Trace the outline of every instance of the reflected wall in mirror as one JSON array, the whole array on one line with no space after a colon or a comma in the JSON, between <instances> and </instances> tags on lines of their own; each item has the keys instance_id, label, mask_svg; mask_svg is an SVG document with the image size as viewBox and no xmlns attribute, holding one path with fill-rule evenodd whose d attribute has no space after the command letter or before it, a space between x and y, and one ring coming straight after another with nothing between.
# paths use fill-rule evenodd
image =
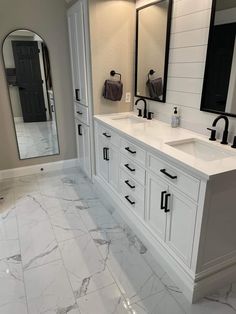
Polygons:
<instances>
[{"instance_id":1,"label":"reflected wall in mirror","mask_svg":"<svg viewBox=\"0 0 236 314\"><path fill-rule=\"evenodd\" d=\"M165 102L168 64L170 33L171 22L172 0L163 0L151 4L138 9L136 15L136 68L135 91L135 96L143 97L149 99L162 102Z\"/></svg>"},{"instance_id":2,"label":"reflected wall in mirror","mask_svg":"<svg viewBox=\"0 0 236 314\"><path fill-rule=\"evenodd\" d=\"M8 35L5 39L2 47L4 60L6 77L8 85L13 120L15 128L19 154L20 159L24 159L59 154L59 148L57 130L55 107L54 95L52 83L50 62L48 49L44 41L34 32L27 30L16 30Z\"/></svg>"},{"instance_id":3,"label":"reflected wall in mirror","mask_svg":"<svg viewBox=\"0 0 236 314\"><path fill-rule=\"evenodd\" d=\"M201 110L216 113L222 113L231 116L236 116L236 43L235 39L236 33L236 0L213 0L212 8L211 23L209 37L207 56L205 71L202 97Z\"/></svg>"}]
</instances>

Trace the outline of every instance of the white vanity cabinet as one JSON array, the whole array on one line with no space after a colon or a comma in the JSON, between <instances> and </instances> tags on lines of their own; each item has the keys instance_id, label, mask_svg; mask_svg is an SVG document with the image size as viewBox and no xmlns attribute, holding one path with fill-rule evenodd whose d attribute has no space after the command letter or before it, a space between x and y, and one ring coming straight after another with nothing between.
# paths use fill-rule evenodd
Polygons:
<instances>
[{"instance_id":1,"label":"white vanity cabinet","mask_svg":"<svg viewBox=\"0 0 236 314\"><path fill-rule=\"evenodd\" d=\"M193 302L236 279L236 246L235 225L236 219L235 202L236 188L234 183L236 179L236 170L221 172L211 175L206 172L194 168L199 162L194 163L190 166L179 159L162 152L164 144L153 147L156 143L155 130L153 126L153 138L150 142L150 129L145 136L146 125L140 127L140 140L136 132L138 128L134 129L131 136L130 126L125 127L120 124L113 123L111 118L97 116L95 120L96 130L96 141L97 169L94 181L103 197L115 207L134 230L163 267L177 284L189 300ZM163 137L169 131L168 126L156 121L159 132L163 128ZM177 139L180 133L189 135L183 129L175 131ZM111 151L107 162L104 148ZM222 164L222 160L215 162L219 168ZM153 143L148 145L145 141ZM191 132L190 136L195 136Z\"/></svg>"},{"instance_id":2,"label":"white vanity cabinet","mask_svg":"<svg viewBox=\"0 0 236 314\"><path fill-rule=\"evenodd\" d=\"M91 87L89 73L90 69L89 60L89 50L87 46L88 38L89 34L88 29L88 21L86 15L87 5L85 1L79 0L69 8L67 13L70 49L73 90L74 113L76 130L78 163L81 170L91 179L92 173L92 148L93 136L91 120L92 118L91 114L92 110L91 111L92 104L90 95L91 91Z\"/></svg>"}]
</instances>

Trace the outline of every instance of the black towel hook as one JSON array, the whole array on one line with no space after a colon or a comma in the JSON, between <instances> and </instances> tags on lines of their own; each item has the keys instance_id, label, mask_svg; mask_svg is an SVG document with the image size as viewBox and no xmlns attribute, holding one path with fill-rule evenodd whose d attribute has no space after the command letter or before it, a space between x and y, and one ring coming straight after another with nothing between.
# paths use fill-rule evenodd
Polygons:
<instances>
[{"instance_id":1,"label":"black towel hook","mask_svg":"<svg viewBox=\"0 0 236 314\"><path fill-rule=\"evenodd\" d=\"M120 77L120 82L121 80L121 74L116 72L117 71L111 70L110 75L112 76L119 75Z\"/></svg>"},{"instance_id":2,"label":"black towel hook","mask_svg":"<svg viewBox=\"0 0 236 314\"><path fill-rule=\"evenodd\" d=\"M151 69L148 74L148 79L150 79L150 76L154 74L156 72L152 69Z\"/></svg>"}]
</instances>

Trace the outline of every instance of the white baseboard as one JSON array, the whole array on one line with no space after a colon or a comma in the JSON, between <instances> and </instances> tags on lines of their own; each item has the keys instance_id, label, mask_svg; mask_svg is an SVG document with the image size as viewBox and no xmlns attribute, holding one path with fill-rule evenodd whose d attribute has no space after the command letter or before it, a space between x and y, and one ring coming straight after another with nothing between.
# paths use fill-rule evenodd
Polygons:
<instances>
[{"instance_id":1,"label":"white baseboard","mask_svg":"<svg viewBox=\"0 0 236 314\"><path fill-rule=\"evenodd\" d=\"M23 122L23 117L14 117L14 121L15 123L19 123Z\"/></svg>"},{"instance_id":2,"label":"white baseboard","mask_svg":"<svg viewBox=\"0 0 236 314\"><path fill-rule=\"evenodd\" d=\"M43 172L46 172L65 169L75 167L79 164L77 159L68 159L70 160L65 160L48 163L40 164L29 166L22 167L11 169L1 170L0 173L0 180L5 179L18 177L35 174Z\"/></svg>"}]
</instances>

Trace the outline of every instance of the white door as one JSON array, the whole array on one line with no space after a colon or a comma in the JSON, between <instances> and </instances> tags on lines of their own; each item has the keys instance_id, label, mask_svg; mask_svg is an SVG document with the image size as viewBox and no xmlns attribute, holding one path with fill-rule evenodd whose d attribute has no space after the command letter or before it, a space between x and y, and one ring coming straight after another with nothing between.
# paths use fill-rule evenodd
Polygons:
<instances>
[{"instance_id":1,"label":"white door","mask_svg":"<svg viewBox=\"0 0 236 314\"><path fill-rule=\"evenodd\" d=\"M87 86L86 81L87 83L86 72L86 62L85 41L85 37L83 9L83 5L82 1L77 1L68 11L68 17L69 35L71 55L71 61L73 81L74 93L74 100L88 107L87 98Z\"/></svg>"},{"instance_id":2,"label":"white door","mask_svg":"<svg viewBox=\"0 0 236 314\"><path fill-rule=\"evenodd\" d=\"M169 247L173 250L175 254L179 257L190 267L191 261L193 242L194 236L197 206L184 196L174 189L169 188L170 197L168 201L168 207L171 211L167 215L167 221L166 242Z\"/></svg>"},{"instance_id":3,"label":"white door","mask_svg":"<svg viewBox=\"0 0 236 314\"><path fill-rule=\"evenodd\" d=\"M147 204L146 217L146 221L148 225L156 235L159 239L165 240L166 225L167 215L164 208L166 196L168 192L168 185L157 176L152 175L148 173L147 180Z\"/></svg>"},{"instance_id":4,"label":"white door","mask_svg":"<svg viewBox=\"0 0 236 314\"><path fill-rule=\"evenodd\" d=\"M109 161L109 182L111 186L117 190L118 190L119 170L119 153L115 147L114 145L109 144L109 149L108 153Z\"/></svg>"},{"instance_id":5,"label":"white door","mask_svg":"<svg viewBox=\"0 0 236 314\"><path fill-rule=\"evenodd\" d=\"M91 177L91 170L90 151L90 144L89 127L82 123L76 122L76 126L77 146L77 151L79 166L83 172L84 171L88 176L89 177Z\"/></svg>"},{"instance_id":6,"label":"white door","mask_svg":"<svg viewBox=\"0 0 236 314\"><path fill-rule=\"evenodd\" d=\"M97 162L97 175L101 177L107 181L109 180L109 154L108 149L109 149L107 141L102 138L101 136L97 136L97 150L96 154L97 154L96 158Z\"/></svg>"}]
</instances>

